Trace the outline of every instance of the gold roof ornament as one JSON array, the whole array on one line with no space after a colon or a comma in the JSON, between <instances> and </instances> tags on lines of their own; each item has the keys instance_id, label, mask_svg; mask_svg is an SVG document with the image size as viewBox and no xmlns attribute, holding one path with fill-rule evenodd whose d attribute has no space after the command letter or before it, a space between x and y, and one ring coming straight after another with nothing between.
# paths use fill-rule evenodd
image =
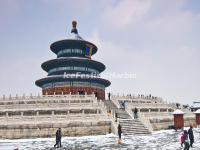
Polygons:
<instances>
[{"instance_id":1,"label":"gold roof ornament","mask_svg":"<svg viewBox=\"0 0 200 150\"><path fill-rule=\"evenodd\" d=\"M72 28L75 29L76 29L77 22L76 21L72 21Z\"/></svg>"}]
</instances>

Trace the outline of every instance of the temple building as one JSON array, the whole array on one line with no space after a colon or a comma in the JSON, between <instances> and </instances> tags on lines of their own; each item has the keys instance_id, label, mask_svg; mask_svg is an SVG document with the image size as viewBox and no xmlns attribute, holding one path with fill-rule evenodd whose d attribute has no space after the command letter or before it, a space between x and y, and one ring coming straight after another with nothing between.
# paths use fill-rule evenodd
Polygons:
<instances>
[{"instance_id":1,"label":"temple building","mask_svg":"<svg viewBox=\"0 0 200 150\"><path fill-rule=\"evenodd\" d=\"M35 82L36 85L42 88L43 95L47 95L74 94L81 94L81 95L94 93L98 99L105 99L105 88L112 84L107 80L100 77L100 73L105 70L105 65L102 63L91 59L92 55L96 53L98 49L97 46L90 42L86 41L78 34L78 30L76 28L77 22L73 20L71 33L72 38L57 41L51 44L50 48L52 52L53 52L57 55L56 59L49 60L45 62L41 65L42 69L48 73L47 77L40 79Z\"/></svg>"}]
</instances>

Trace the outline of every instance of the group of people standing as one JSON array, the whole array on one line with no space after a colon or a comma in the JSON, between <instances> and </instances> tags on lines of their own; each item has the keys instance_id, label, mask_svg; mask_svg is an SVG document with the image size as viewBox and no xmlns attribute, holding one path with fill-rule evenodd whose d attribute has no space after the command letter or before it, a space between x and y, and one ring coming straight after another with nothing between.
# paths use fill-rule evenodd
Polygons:
<instances>
[{"instance_id":1,"label":"group of people standing","mask_svg":"<svg viewBox=\"0 0 200 150\"><path fill-rule=\"evenodd\" d=\"M193 147L194 139L193 131L192 128L193 128L191 125L188 131L186 130L185 129L181 137L181 147L182 147L184 143L184 150L189 150L190 147ZM189 135L189 139L188 141L188 137Z\"/></svg>"}]
</instances>

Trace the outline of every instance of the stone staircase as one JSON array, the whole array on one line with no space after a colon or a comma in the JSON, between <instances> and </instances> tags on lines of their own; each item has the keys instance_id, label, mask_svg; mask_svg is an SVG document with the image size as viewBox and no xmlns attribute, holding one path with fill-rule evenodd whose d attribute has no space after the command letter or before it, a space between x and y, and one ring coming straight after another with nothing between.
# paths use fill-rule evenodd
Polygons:
<instances>
[{"instance_id":1,"label":"stone staircase","mask_svg":"<svg viewBox=\"0 0 200 150\"><path fill-rule=\"evenodd\" d=\"M122 131L124 135L133 135L146 134L150 134L150 131L146 128L142 122L137 119L120 119L120 121L119 122L122 128Z\"/></svg>"},{"instance_id":2,"label":"stone staircase","mask_svg":"<svg viewBox=\"0 0 200 150\"><path fill-rule=\"evenodd\" d=\"M117 117L119 120L120 126L121 124L123 134L126 135L131 135L146 134L150 134L150 131L146 128L142 122L137 119L132 119L128 113L124 110L123 109L119 109L115 112L117 113Z\"/></svg>"},{"instance_id":3,"label":"stone staircase","mask_svg":"<svg viewBox=\"0 0 200 150\"><path fill-rule=\"evenodd\" d=\"M132 117L123 109L121 109L117 108L115 104L111 101L105 101L104 104L106 105L107 109L111 109L116 112L116 117L117 117L122 128L122 130L123 134L127 136L128 135L132 135L145 134L149 134L151 133L148 128L145 127L145 126L140 120L136 119L132 119Z\"/></svg>"}]
</instances>

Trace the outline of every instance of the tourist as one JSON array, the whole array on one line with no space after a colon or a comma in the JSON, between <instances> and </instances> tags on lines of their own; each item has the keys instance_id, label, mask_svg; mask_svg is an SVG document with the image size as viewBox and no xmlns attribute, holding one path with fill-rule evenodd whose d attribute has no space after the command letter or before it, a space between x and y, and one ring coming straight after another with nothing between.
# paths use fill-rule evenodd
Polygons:
<instances>
[{"instance_id":1,"label":"tourist","mask_svg":"<svg viewBox=\"0 0 200 150\"><path fill-rule=\"evenodd\" d=\"M191 124L190 127L188 131L190 142L190 147L192 147L192 145L194 142L194 137L192 128L193 128Z\"/></svg>"},{"instance_id":2,"label":"tourist","mask_svg":"<svg viewBox=\"0 0 200 150\"><path fill-rule=\"evenodd\" d=\"M118 126L118 132L119 140L121 140L121 135L122 131L120 123Z\"/></svg>"},{"instance_id":3,"label":"tourist","mask_svg":"<svg viewBox=\"0 0 200 150\"><path fill-rule=\"evenodd\" d=\"M122 109L126 110L125 109L125 101L123 101L122 104Z\"/></svg>"},{"instance_id":4,"label":"tourist","mask_svg":"<svg viewBox=\"0 0 200 150\"><path fill-rule=\"evenodd\" d=\"M177 110L179 107L179 103L176 103Z\"/></svg>"},{"instance_id":5,"label":"tourist","mask_svg":"<svg viewBox=\"0 0 200 150\"><path fill-rule=\"evenodd\" d=\"M58 137L59 135L59 128L56 132L56 145L55 143L54 147L57 147L59 143Z\"/></svg>"},{"instance_id":6,"label":"tourist","mask_svg":"<svg viewBox=\"0 0 200 150\"><path fill-rule=\"evenodd\" d=\"M124 101L124 111L126 108L126 101Z\"/></svg>"},{"instance_id":7,"label":"tourist","mask_svg":"<svg viewBox=\"0 0 200 150\"><path fill-rule=\"evenodd\" d=\"M184 142L184 134L183 132L180 139L181 143L181 148L183 146Z\"/></svg>"},{"instance_id":8,"label":"tourist","mask_svg":"<svg viewBox=\"0 0 200 150\"><path fill-rule=\"evenodd\" d=\"M138 110L135 106L134 113L134 119L137 119L138 117L137 112L138 114Z\"/></svg>"},{"instance_id":9,"label":"tourist","mask_svg":"<svg viewBox=\"0 0 200 150\"><path fill-rule=\"evenodd\" d=\"M59 128L58 138L59 142L59 147L61 147L61 139L62 135L61 132L61 128Z\"/></svg>"},{"instance_id":10,"label":"tourist","mask_svg":"<svg viewBox=\"0 0 200 150\"><path fill-rule=\"evenodd\" d=\"M117 122L117 118L118 118L116 111L115 113L115 122Z\"/></svg>"},{"instance_id":11,"label":"tourist","mask_svg":"<svg viewBox=\"0 0 200 150\"><path fill-rule=\"evenodd\" d=\"M184 130L184 146L185 144L184 150L189 150L189 149L190 145L189 147L188 135L187 130Z\"/></svg>"},{"instance_id":12,"label":"tourist","mask_svg":"<svg viewBox=\"0 0 200 150\"><path fill-rule=\"evenodd\" d=\"M56 145L55 143L54 147L61 147L61 128L59 128L56 132Z\"/></svg>"},{"instance_id":13,"label":"tourist","mask_svg":"<svg viewBox=\"0 0 200 150\"><path fill-rule=\"evenodd\" d=\"M111 100L111 93L109 91L108 95L108 99Z\"/></svg>"}]
</instances>

